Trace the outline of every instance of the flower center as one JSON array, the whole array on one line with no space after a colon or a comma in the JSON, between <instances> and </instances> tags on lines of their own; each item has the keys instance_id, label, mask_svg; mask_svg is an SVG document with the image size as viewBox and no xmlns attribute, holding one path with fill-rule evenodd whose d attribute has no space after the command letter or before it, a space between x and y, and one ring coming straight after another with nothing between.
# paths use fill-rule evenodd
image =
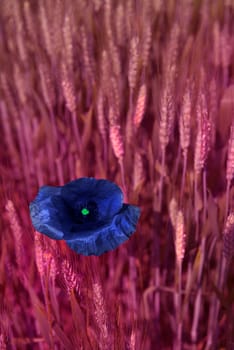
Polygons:
<instances>
[{"instance_id":1,"label":"flower center","mask_svg":"<svg viewBox=\"0 0 234 350\"><path fill-rule=\"evenodd\" d=\"M91 212L86 208L83 208L81 211L82 215L86 216L87 215Z\"/></svg>"},{"instance_id":2,"label":"flower center","mask_svg":"<svg viewBox=\"0 0 234 350\"><path fill-rule=\"evenodd\" d=\"M74 217L76 222L79 224L95 223L98 221L99 217L98 208L97 204L93 201L86 201L88 202L78 203L77 204L74 209L75 209L74 213L75 215Z\"/></svg>"}]
</instances>

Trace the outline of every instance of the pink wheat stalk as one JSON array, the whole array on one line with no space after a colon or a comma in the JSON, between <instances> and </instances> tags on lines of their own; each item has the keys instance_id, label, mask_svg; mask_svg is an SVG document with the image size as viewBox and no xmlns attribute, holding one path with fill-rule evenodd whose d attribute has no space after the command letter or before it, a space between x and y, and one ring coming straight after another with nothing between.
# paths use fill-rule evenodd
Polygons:
<instances>
[{"instance_id":1,"label":"pink wheat stalk","mask_svg":"<svg viewBox=\"0 0 234 350\"><path fill-rule=\"evenodd\" d=\"M115 115L116 121L119 122L120 108L120 95L118 83L119 83L116 77L112 76L110 79L111 92L109 92L110 97L109 102L109 103L112 107Z\"/></svg>"},{"instance_id":2,"label":"pink wheat stalk","mask_svg":"<svg viewBox=\"0 0 234 350\"><path fill-rule=\"evenodd\" d=\"M72 120L72 124L74 132L75 139L76 141L78 154L80 153L81 147L81 140L78 127L77 124L76 111L77 107L76 102L76 97L73 83L69 74L67 67L63 62L61 66L62 83L61 83L66 103L66 105L71 114Z\"/></svg>"},{"instance_id":3,"label":"pink wheat stalk","mask_svg":"<svg viewBox=\"0 0 234 350\"><path fill-rule=\"evenodd\" d=\"M113 151L119 163L121 172L122 184L124 191L126 197L126 191L125 176L123 160L124 156L124 144L120 126L118 123L118 118L115 114L112 107L110 107L109 112L109 120L110 126L109 131L110 139Z\"/></svg>"},{"instance_id":4,"label":"pink wheat stalk","mask_svg":"<svg viewBox=\"0 0 234 350\"><path fill-rule=\"evenodd\" d=\"M127 115L125 129L125 139L128 146L129 144L128 149L132 146L133 139L134 133L133 123L132 116L132 105L130 105L128 110Z\"/></svg>"},{"instance_id":5,"label":"pink wheat stalk","mask_svg":"<svg viewBox=\"0 0 234 350\"><path fill-rule=\"evenodd\" d=\"M76 100L76 96L74 88L74 85L71 79L69 72L69 68L67 68L67 65L63 62L61 66L61 71L62 81L61 83L67 108L73 115L76 111L77 105Z\"/></svg>"},{"instance_id":6,"label":"pink wheat stalk","mask_svg":"<svg viewBox=\"0 0 234 350\"><path fill-rule=\"evenodd\" d=\"M6 75L2 73L0 76L1 88L3 92L4 100L6 108L9 112L9 114L13 116L18 115L18 109L16 106L15 99L14 99L11 87ZM12 124L12 122L13 121L9 120L9 124Z\"/></svg>"},{"instance_id":7,"label":"pink wheat stalk","mask_svg":"<svg viewBox=\"0 0 234 350\"><path fill-rule=\"evenodd\" d=\"M225 223L223 231L223 248L221 256L219 260L219 266L218 274L216 282L216 286L220 293L223 292L223 288L227 277L228 267L234 254L234 212L231 212L228 216ZM216 293L213 293L211 303L209 314L208 327L207 341L205 350L210 350L214 345L214 339L217 332L218 319L219 315L220 307L220 299L216 297Z\"/></svg>"},{"instance_id":8,"label":"pink wheat stalk","mask_svg":"<svg viewBox=\"0 0 234 350\"><path fill-rule=\"evenodd\" d=\"M180 209L177 214L176 221L175 240L175 244L176 258L178 263L181 264L184 258L185 250L185 237L186 239L185 233L184 216L182 211Z\"/></svg>"},{"instance_id":9,"label":"pink wheat stalk","mask_svg":"<svg viewBox=\"0 0 234 350\"><path fill-rule=\"evenodd\" d=\"M0 349L3 350L7 350L6 336L1 332L0 335Z\"/></svg>"},{"instance_id":10,"label":"pink wheat stalk","mask_svg":"<svg viewBox=\"0 0 234 350\"><path fill-rule=\"evenodd\" d=\"M49 294L53 291L55 294L55 278L57 271L56 264L52 254L47 251L45 242L42 236L39 232L35 232L35 255L36 265L40 276L43 293L45 302L46 312L46 316L48 320L49 328L49 333L51 346L53 346L54 340L53 342L52 325L52 318L53 320L52 311L52 306L50 301ZM58 306L57 305L55 311L57 318L59 317ZM55 305L53 302L53 306Z\"/></svg>"},{"instance_id":11,"label":"pink wheat stalk","mask_svg":"<svg viewBox=\"0 0 234 350\"><path fill-rule=\"evenodd\" d=\"M63 259L61 266L61 270L65 283L66 290L68 295L70 296L73 292L75 292L79 290L80 278L80 276L75 272L73 264L67 259L65 259L64 261Z\"/></svg>"},{"instance_id":12,"label":"pink wheat stalk","mask_svg":"<svg viewBox=\"0 0 234 350\"><path fill-rule=\"evenodd\" d=\"M109 79L111 75L110 62L109 63L108 52L105 50L102 51L101 60L101 82L101 87L105 97L109 96L109 92L111 91L110 83L110 79Z\"/></svg>"},{"instance_id":13,"label":"pink wheat stalk","mask_svg":"<svg viewBox=\"0 0 234 350\"><path fill-rule=\"evenodd\" d=\"M34 130L36 129L35 133L38 135L41 125L43 131L50 140L50 142L44 144L43 151L45 152L46 149L46 159L45 157L45 153L44 155L44 159L42 163L45 162L45 159L48 160L48 166L51 180L54 181L55 179L55 166L54 162L56 149L56 142L57 141L52 138L52 132L55 128L55 124L54 117L52 118L53 124L51 124L51 120L49 118L48 113L40 99L37 99L38 105L38 107L42 115L41 124L37 123L36 119L32 119L34 123L32 127ZM27 148L32 152L31 142L31 138L30 136L32 132L31 130L31 123L27 122L26 117L25 119L24 114L21 114L22 122L22 126L23 134L27 135L26 134L26 130L29 135L29 140L26 139L28 146Z\"/></svg>"},{"instance_id":14,"label":"pink wheat stalk","mask_svg":"<svg viewBox=\"0 0 234 350\"><path fill-rule=\"evenodd\" d=\"M144 116L145 109L146 103L146 98L147 90L146 85L145 83L141 85L138 96L137 100L136 107L134 114L133 120L134 126L136 130L138 129Z\"/></svg>"},{"instance_id":15,"label":"pink wheat stalk","mask_svg":"<svg viewBox=\"0 0 234 350\"><path fill-rule=\"evenodd\" d=\"M93 1L94 9L96 12L99 11L102 6L102 1L100 0L93 0L92 3Z\"/></svg>"},{"instance_id":16,"label":"pink wheat stalk","mask_svg":"<svg viewBox=\"0 0 234 350\"><path fill-rule=\"evenodd\" d=\"M44 282L45 268L43 256L44 246L42 239L42 235L38 232L35 232L35 244L34 242L35 248L35 258L36 264L39 274L42 284L43 286L44 284Z\"/></svg>"},{"instance_id":17,"label":"pink wheat stalk","mask_svg":"<svg viewBox=\"0 0 234 350\"><path fill-rule=\"evenodd\" d=\"M148 63L150 51L150 49L152 38L152 33L151 24L149 19L147 19L145 24L144 25L143 31L142 48L142 55L141 53L142 61L142 65L144 69L146 68Z\"/></svg>"},{"instance_id":18,"label":"pink wheat stalk","mask_svg":"<svg viewBox=\"0 0 234 350\"><path fill-rule=\"evenodd\" d=\"M170 202L169 205L169 216L174 230L176 231L176 223L178 212L178 204L175 198L173 197Z\"/></svg>"},{"instance_id":19,"label":"pink wheat stalk","mask_svg":"<svg viewBox=\"0 0 234 350\"><path fill-rule=\"evenodd\" d=\"M108 110L108 115L109 125L112 126L118 125L119 121L119 115L116 114L115 112L116 112L110 103L109 112Z\"/></svg>"},{"instance_id":20,"label":"pink wheat stalk","mask_svg":"<svg viewBox=\"0 0 234 350\"><path fill-rule=\"evenodd\" d=\"M153 2L153 6L156 13L160 13L160 12L162 9L163 5L163 1L161 0L156 0Z\"/></svg>"},{"instance_id":21,"label":"pink wheat stalk","mask_svg":"<svg viewBox=\"0 0 234 350\"><path fill-rule=\"evenodd\" d=\"M51 24L52 45L53 50L52 61L55 65L59 64L59 60L64 49L64 47L63 40L64 42L63 36L61 32L61 28L63 28L64 14L64 10L63 6L62 1L55 1L57 2L53 2L53 20Z\"/></svg>"},{"instance_id":22,"label":"pink wheat stalk","mask_svg":"<svg viewBox=\"0 0 234 350\"><path fill-rule=\"evenodd\" d=\"M41 35L42 35L44 40L43 41L45 45L45 48L47 52L51 59L53 56L53 48L51 44L51 28L49 22L48 13L45 7L45 2L41 2L39 6L39 17L41 28Z\"/></svg>"},{"instance_id":23,"label":"pink wheat stalk","mask_svg":"<svg viewBox=\"0 0 234 350\"><path fill-rule=\"evenodd\" d=\"M231 182L234 176L234 121L231 126L230 133L229 141L228 146L227 160L226 171L226 179L227 183L226 188L226 216L228 215L229 209L229 202L230 190Z\"/></svg>"},{"instance_id":24,"label":"pink wheat stalk","mask_svg":"<svg viewBox=\"0 0 234 350\"><path fill-rule=\"evenodd\" d=\"M104 99L102 91L99 88L99 92L97 100L97 116L98 128L102 138L104 150L104 161L106 165L107 159L107 121L105 117L104 108Z\"/></svg>"},{"instance_id":25,"label":"pink wheat stalk","mask_svg":"<svg viewBox=\"0 0 234 350\"><path fill-rule=\"evenodd\" d=\"M206 256L206 236L204 235L201 240L201 242L199 252L199 264L197 278L198 290L197 290L195 299L194 308L193 318L191 330L191 338L194 344L197 342L198 332L199 321L202 309L202 298L203 300L202 293L202 280L203 272Z\"/></svg>"},{"instance_id":26,"label":"pink wheat stalk","mask_svg":"<svg viewBox=\"0 0 234 350\"><path fill-rule=\"evenodd\" d=\"M88 88L91 89L91 85L92 87L94 83L93 79L94 75L94 70L93 66L91 50L90 49L88 40L88 36L87 34L84 26L81 26L80 31L81 43L82 47L82 51L83 57L84 67L87 77Z\"/></svg>"},{"instance_id":27,"label":"pink wheat stalk","mask_svg":"<svg viewBox=\"0 0 234 350\"><path fill-rule=\"evenodd\" d=\"M42 170L41 163L42 165L43 153L41 149L38 153L38 155L35 160L35 167L36 175L38 186L43 186L45 182L44 181L44 176Z\"/></svg>"},{"instance_id":28,"label":"pink wheat stalk","mask_svg":"<svg viewBox=\"0 0 234 350\"><path fill-rule=\"evenodd\" d=\"M111 4L111 0L104 0L104 20L106 32L108 37L111 37L112 35L111 21L112 13Z\"/></svg>"},{"instance_id":29,"label":"pink wheat stalk","mask_svg":"<svg viewBox=\"0 0 234 350\"><path fill-rule=\"evenodd\" d=\"M124 152L124 146L123 139L121 131L120 125L110 125L110 138L113 150L116 157L118 159L121 171L122 183L125 194L126 196L126 192L125 175L123 162Z\"/></svg>"},{"instance_id":30,"label":"pink wheat stalk","mask_svg":"<svg viewBox=\"0 0 234 350\"><path fill-rule=\"evenodd\" d=\"M209 87L209 113L211 120L211 124L212 128L211 133L211 146L215 147L216 137L216 129L217 125L216 121L218 112L218 86L217 82L214 77L210 82Z\"/></svg>"},{"instance_id":31,"label":"pink wheat stalk","mask_svg":"<svg viewBox=\"0 0 234 350\"><path fill-rule=\"evenodd\" d=\"M198 329L200 316L202 305L202 288L203 287L199 286L196 296L194 304L194 308L193 321L191 331L191 339L194 344L198 343L197 342L198 334Z\"/></svg>"},{"instance_id":32,"label":"pink wheat stalk","mask_svg":"<svg viewBox=\"0 0 234 350\"><path fill-rule=\"evenodd\" d=\"M46 293L46 301L47 311L50 315L51 311L49 310L53 309L53 313L54 313L58 322L60 318L58 301L57 296L57 292L55 282L58 270L56 261L54 255L54 251L53 253L48 249L47 249L43 251L43 255L42 257L45 268L46 278L44 279L45 281L45 286L46 290L43 292Z\"/></svg>"},{"instance_id":33,"label":"pink wheat stalk","mask_svg":"<svg viewBox=\"0 0 234 350\"><path fill-rule=\"evenodd\" d=\"M10 224L11 230L13 234L15 243L14 245L15 249L16 259L18 266L24 266L24 260L25 254L23 250L23 243L22 241L23 237L23 233L21 225L19 221L19 218L15 208L14 204L11 200L7 200L6 206L5 206L7 213L7 217Z\"/></svg>"},{"instance_id":34,"label":"pink wheat stalk","mask_svg":"<svg viewBox=\"0 0 234 350\"><path fill-rule=\"evenodd\" d=\"M167 96L167 92L165 89L163 92L161 103L161 112L160 119L159 134L159 138L162 154L162 173L160 176L159 198L159 211L161 210L162 200L163 183L165 168L165 157L166 147L169 141L168 120L168 111Z\"/></svg>"},{"instance_id":35,"label":"pink wheat stalk","mask_svg":"<svg viewBox=\"0 0 234 350\"><path fill-rule=\"evenodd\" d=\"M183 154L183 171L181 184L180 201L182 200L182 196L184 191L185 179L187 167L187 162L188 150L190 142L191 117L191 99L190 92L188 86L187 87L183 96L182 103L181 113L179 119L180 144Z\"/></svg>"},{"instance_id":36,"label":"pink wheat stalk","mask_svg":"<svg viewBox=\"0 0 234 350\"><path fill-rule=\"evenodd\" d=\"M27 51L25 43L23 39L25 34L25 29L22 16L20 5L21 4L17 2L13 2L12 5L13 15L14 21L16 28L15 34L16 36L16 42L18 50L18 52L20 60L26 64L27 64L28 59L27 61L28 54L27 56Z\"/></svg>"},{"instance_id":37,"label":"pink wheat stalk","mask_svg":"<svg viewBox=\"0 0 234 350\"><path fill-rule=\"evenodd\" d=\"M73 154L70 153L68 156L68 164L69 174L69 178L72 180L76 178L75 171L75 162L74 158L75 158Z\"/></svg>"},{"instance_id":38,"label":"pink wheat stalk","mask_svg":"<svg viewBox=\"0 0 234 350\"><path fill-rule=\"evenodd\" d=\"M18 118L15 122L16 131L19 145L21 159L24 177L27 188L27 191L29 191L30 187L30 176L29 169L27 165L28 163L26 147L26 142L24 138L22 136L24 132L23 131L23 127Z\"/></svg>"},{"instance_id":39,"label":"pink wheat stalk","mask_svg":"<svg viewBox=\"0 0 234 350\"><path fill-rule=\"evenodd\" d=\"M139 48L138 49L139 44L139 40L137 37L133 37L130 42L129 61L128 76L128 80L130 91L130 97L132 102L132 98L133 92L136 86L137 80L139 53L138 54Z\"/></svg>"},{"instance_id":40,"label":"pink wheat stalk","mask_svg":"<svg viewBox=\"0 0 234 350\"><path fill-rule=\"evenodd\" d=\"M167 101L168 121L168 126L167 124L168 130L168 132L169 140L171 136L173 136L174 127L175 119L175 78L176 66L174 65L170 67L170 69L169 76L167 84Z\"/></svg>"},{"instance_id":41,"label":"pink wheat stalk","mask_svg":"<svg viewBox=\"0 0 234 350\"><path fill-rule=\"evenodd\" d=\"M143 164L142 156L140 152L138 151L136 151L134 157L134 161L133 180L133 187L134 191L139 191L145 179L145 170Z\"/></svg>"},{"instance_id":42,"label":"pink wheat stalk","mask_svg":"<svg viewBox=\"0 0 234 350\"><path fill-rule=\"evenodd\" d=\"M207 201L206 178L206 173L205 169L206 163L210 149L211 141L211 123L208 117L208 113L207 104L205 98L204 92L200 92L198 96L197 107L197 111L196 109L197 114L198 128L195 147L194 164L195 177L194 184L195 211L196 224L198 224L198 211L197 204L198 200L197 187L197 180L202 170L203 172L203 219L205 220L206 213L207 207ZM197 226L197 235L198 233L198 225Z\"/></svg>"},{"instance_id":43,"label":"pink wheat stalk","mask_svg":"<svg viewBox=\"0 0 234 350\"><path fill-rule=\"evenodd\" d=\"M213 25L213 53L212 57L213 57L214 64L216 68L219 67L221 59L220 54L221 54L220 45L220 27L219 22L220 21L216 20Z\"/></svg>"},{"instance_id":44,"label":"pink wheat stalk","mask_svg":"<svg viewBox=\"0 0 234 350\"><path fill-rule=\"evenodd\" d=\"M23 10L25 22L26 26L25 25L27 33L31 40L34 42L36 41L36 28L35 24L33 20L32 10L31 9L31 5L29 2L25 2L23 5Z\"/></svg>"},{"instance_id":45,"label":"pink wheat stalk","mask_svg":"<svg viewBox=\"0 0 234 350\"><path fill-rule=\"evenodd\" d=\"M122 3L119 3L116 9L115 18L116 35L117 43L119 46L123 46L125 41L125 24L124 19L125 15L124 8Z\"/></svg>"},{"instance_id":46,"label":"pink wheat stalk","mask_svg":"<svg viewBox=\"0 0 234 350\"><path fill-rule=\"evenodd\" d=\"M13 169L17 170L19 163L20 165L19 154L16 145L15 146L13 135L12 128L9 116L9 112L7 110L6 105L5 103L1 101L0 104L0 112L1 124L3 128L3 130L8 147Z\"/></svg>"},{"instance_id":47,"label":"pink wheat stalk","mask_svg":"<svg viewBox=\"0 0 234 350\"><path fill-rule=\"evenodd\" d=\"M26 152L28 161L27 167L28 167L29 174L33 174L34 172L34 157L33 152L31 139L32 131L32 125L30 121L29 123L29 115L25 109L25 111L23 110L20 114L20 118L22 129L22 133L21 137L23 137L25 141ZM50 168L53 172L54 171L53 162L53 152L51 144L48 148L49 150L49 156Z\"/></svg>"},{"instance_id":48,"label":"pink wheat stalk","mask_svg":"<svg viewBox=\"0 0 234 350\"><path fill-rule=\"evenodd\" d=\"M234 256L234 212L233 212L229 214L226 220L225 227L223 233L223 253L226 259L226 260L230 262L232 257Z\"/></svg>"},{"instance_id":49,"label":"pink wheat stalk","mask_svg":"<svg viewBox=\"0 0 234 350\"><path fill-rule=\"evenodd\" d=\"M133 1L131 0L127 0L125 3L125 21L126 35L127 39L130 39L132 36L133 31L134 33L133 27L134 29L135 19L135 15L133 7Z\"/></svg>"},{"instance_id":50,"label":"pink wheat stalk","mask_svg":"<svg viewBox=\"0 0 234 350\"><path fill-rule=\"evenodd\" d=\"M110 336L108 328L107 312L105 302L103 295L102 285L97 281L93 283L93 299L94 303L95 311L94 313L96 322L100 332L100 340L101 348L105 350L109 350L111 347L111 343Z\"/></svg>"},{"instance_id":51,"label":"pink wheat stalk","mask_svg":"<svg viewBox=\"0 0 234 350\"><path fill-rule=\"evenodd\" d=\"M48 250L46 250L45 252L44 250L43 258L46 265L47 263L48 274L53 284L55 283L55 280L58 270L55 258L53 254L53 253Z\"/></svg>"},{"instance_id":52,"label":"pink wheat stalk","mask_svg":"<svg viewBox=\"0 0 234 350\"><path fill-rule=\"evenodd\" d=\"M122 139L121 129L119 125L110 125L110 138L112 146L114 153L120 163L121 162L123 161L124 154L123 137Z\"/></svg>"},{"instance_id":53,"label":"pink wheat stalk","mask_svg":"<svg viewBox=\"0 0 234 350\"><path fill-rule=\"evenodd\" d=\"M121 66L120 62L119 51L116 45L115 45L113 36L112 34L109 38L108 43L108 47L109 57L111 61L112 65L112 70L116 78L121 76Z\"/></svg>"},{"instance_id":54,"label":"pink wheat stalk","mask_svg":"<svg viewBox=\"0 0 234 350\"><path fill-rule=\"evenodd\" d=\"M177 333L175 341L175 349L181 349L182 345L182 263L184 258L185 250L185 228L183 211L179 210L176 217L175 234L175 241L176 263L177 286L177 290L175 296L175 303L177 326Z\"/></svg>"},{"instance_id":55,"label":"pink wheat stalk","mask_svg":"<svg viewBox=\"0 0 234 350\"><path fill-rule=\"evenodd\" d=\"M136 285L137 275L136 264L136 260L135 258L131 256L129 259L129 278L131 282L130 285L131 304L132 308L132 316L134 320L136 320L137 314L137 306L138 308L137 301Z\"/></svg>"},{"instance_id":56,"label":"pink wheat stalk","mask_svg":"<svg viewBox=\"0 0 234 350\"><path fill-rule=\"evenodd\" d=\"M159 138L162 155L162 169L160 178L159 199L159 210L161 210L162 201L163 185L165 173L165 166L166 148L169 142L170 136L172 132L174 120L173 119L174 116L173 111L174 110L173 106L174 104L173 99L172 86L170 82L168 82L163 90L163 92L161 100L160 121L159 128Z\"/></svg>"},{"instance_id":57,"label":"pink wheat stalk","mask_svg":"<svg viewBox=\"0 0 234 350\"><path fill-rule=\"evenodd\" d=\"M52 323L51 306L49 302L49 298L48 273L48 267L47 263L48 263L45 259L44 252L45 254L45 245L43 241L43 238L40 233L36 232L35 233L35 256L36 264L39 274L41 282L43 292L45 301L46 309L48 320L50 327L50 340L52 344L53 342L52 330L51 327Z\"/></svg>"},{"instance_id":58,"label":"pink wheat stalk","mask_svg":"<svg viewBox=\"0 0 234 350\"><path fill-rule=\"evenodd\" d=\"M132 118L133 108L133 95L137 82L138 69L139 55L139 40L137 36L136 36L132 38L131 37L129 52L129 56L128 77L128 81L130 93L129 94L129 108L127 116L126 137L127 141L129 144L132 142L133 132Z\"/></svg>"},{"instance_id":59,"label":"pink wheat stalk","mask_svg":"<svg viewBox=\"0 0 234 350\"><path fill-rule=\"evenodd\" d=\"M25 106L27 99L26 94L27 96L27 89L26 80L24 75L18 64L15 64L14 69L14 83L17 89L19 99L22 106Z\"/></svg>"},{"instance_id":60,"label":"pink wheat stalk","mask_svg":"<svg viewBox=\"0 0 234 350\"><path fill-rule=\"evenodd\" d=\"M35 259L38 272L40 277L44 295L45 295L45 300L49 299L48 298L47 292L46 290L48 286L47 284L48 282L49 277L50 278L53 285L54 285L57 272L57 267L55 259L53 255L47 248L44 241L42 236L40 232L35 231L35 238L34 242L35 250Z\"/></svg>"},{"instance_id":61,"label":"pink wheat stalk","mask_svg":"<svg viewBox=\"0 0 234 350\"><path fill-rule=\"evenodd\" d=\"M227 25L226 23L221 33L220 40L221 61L221 63L223 71L223 85L225 88L228 84L229 74L229 66L231 62L231 60L233 49L233 42L231 37L229 33L229 29Z\"/></svg>"},{"instance_id":62,"label":"pink wheat stalk","mask_svg":"<svg viewBox=\"0 0 234 350\"><path fill-rule=\"evenodd\" d=\"M63 167L63 163L61 157L57 157L55 160L56 167L57 173L58 182L60 186L64 185L64 180Z\"/></svg>"},{"instance_id":63,"label":"pink wheat stalk","mask_svg":"<svg viewBox=\"0 0 234 350\"><path fill-rule=\"evenodd\" d=\"M179 44L179 39L181 30L180 27L176 21L173 25L172 30L171 28L170 36L166 52L165 65L165 74L173 80L176 74L177 61Z\"/></svg>"},{"instance_id":64,"label":"pink wheat stalk","mask_svg":"<svg viewBox=\"0 0 234 350\"><path fill-rule=\"evenodd\" d=\"M73 72L74 63L73 52L73 47L72 28L71 17L69 12L67 13L66 13L62 30L63 35L64 47L66 63L69 68L69 72Z\"/></svg>"},{"instance_id":65,"label":"pink wheat stalk","mask_svg":"<svg viewBox=\"0 0 234 350\"><path fill-rule=\"evenodd\" d=\"M40 62L39 65L39 71L41 86L42 94L45 102L49 110L52 112L52 109L55 104L55 100L56 100L54 87L52 77L51 72L48 66L49 65L44 62Z\"/></svg>"},{"instance_id":66,"label":"pink wheat stalk","mask_svg":"<svg viewBox=\"0 0 234 350\"><path fill-rule=\"evenodd\" d=\"M130 335L129 350L136 350L136 333L135 329L132 328L131 335Z\"/></svg>"}]
</instances>

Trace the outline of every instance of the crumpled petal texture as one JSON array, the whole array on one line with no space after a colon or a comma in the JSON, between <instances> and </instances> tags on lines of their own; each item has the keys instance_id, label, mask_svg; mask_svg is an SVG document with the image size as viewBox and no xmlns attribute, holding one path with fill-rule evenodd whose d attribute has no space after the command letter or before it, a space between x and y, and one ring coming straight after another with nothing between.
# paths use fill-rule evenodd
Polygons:
<instances>
[{"instance_id":1,"label":"crumpled petal texture","mask_svg":"<svg viewBox=\"0 0 234 350\"><path fill-rule=\"evenodd\" d=\"M65 240L69 247L78 253L84 255L100 255L106 252L114 249L127 240L134 233L140 214L140 209L135 206L127 204L123 204L123 195L121 190L116 184L104 179L98 180L94 178L80 178L60 187L45 186L41 187L37 196L30 204L30 212L32 223L36 230L56 240Z\"/></svg>"}]
</instances>

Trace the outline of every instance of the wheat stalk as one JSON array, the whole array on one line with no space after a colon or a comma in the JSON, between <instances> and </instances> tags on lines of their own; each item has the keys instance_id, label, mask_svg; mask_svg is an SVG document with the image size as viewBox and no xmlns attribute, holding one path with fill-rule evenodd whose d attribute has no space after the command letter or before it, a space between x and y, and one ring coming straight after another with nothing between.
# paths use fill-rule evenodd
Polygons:
<instances>
[{"instance_id":1,"label":"wheat stalk","mask_svg":"<svg viewBox=\"0 0 234 350\"><path fill-rule=\"evenodd\" d=\"M226 168L226 179L227 183L226 190L226 216L227 216L229 209L229 202L230 190L231 182L234 176L234 123L233 123L230 130L230 135L228 145L227 163Z\"/></svg>"}]
</instances>

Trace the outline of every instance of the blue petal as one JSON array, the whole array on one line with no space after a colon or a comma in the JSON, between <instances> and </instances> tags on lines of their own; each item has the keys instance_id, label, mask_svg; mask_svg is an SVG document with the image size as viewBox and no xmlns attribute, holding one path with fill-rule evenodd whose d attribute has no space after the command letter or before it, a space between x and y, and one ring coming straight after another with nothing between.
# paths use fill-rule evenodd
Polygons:
<instances>
[{"instance_id":1,"label":"blue petal","mask_svg":"<svg viewBox=\"0 0 234 350\"><path fill-rule=\"evenodd\" d=\"M101 228L97 229L93 231L83 233L81 232L77 232L77 238L73 240L66 240L69 247L74 250L78 253L88 256L89 255L96 255L98 256L106 252L114 249L124 242L129 239L129 238L136 229L136 225L140 215L140 209L135 206L124 204L119 214L114 217L112 223Z\"/></svg>"},{"instance_id":2,"label":"blue petal","mask_svg":"<svg viewBox=\"0 0 234 350\"><path fill-rule=\"evenodd\" d=\"M97 204L99 213L99 217L100 221L107 221L120 211L122 205L123 195L121 189L115 184L107 180L101 179L98 180L94 178L82 178L73 181L64 186L62 190L61 194L64 200L69 204L75 207L85 202L93 201Z\"/></svg>"},{"instance_id":3,"label":"blue petal","mask_svg":"<svg viewBox=\"0 0 234 350\"><path fill-rule=\"evenodd\" d=\"M59 219L58 212L57 208L54 205L53 200L53 196L58 196L61 192L61 187L42 186L44 187L41 187L37 196L30 204L29 209L30 207L30 214L33 225L36 230L40 232L45 234L51 238L56 239L63 239L64 235L62 225Z\"/></svg>"},{"instance_id":4,"label":"blue petal","mask_svg":"<svg viewBox=\"0 0 234 350\"><path fill-rule=\"evenodd\" d=\"M110 250L114 249L129 238L135 230L140 213L140 209L132 205L122 204L122 193L119 187L113 183L107 180L98 180L91 178L83 178L72 182L62 187L55 187L45 186L40 189L38 194L34 201L30 204L30 211L32 222L36 230L54 239L64 239L71 248L77 252L84 255L100 255ZM86 221L80 215L80 205L87 205L89 209L92 201L94 202L92 208L98 209L97 212L93 212L93 216Z\"/></svg>"}]
</instances>

